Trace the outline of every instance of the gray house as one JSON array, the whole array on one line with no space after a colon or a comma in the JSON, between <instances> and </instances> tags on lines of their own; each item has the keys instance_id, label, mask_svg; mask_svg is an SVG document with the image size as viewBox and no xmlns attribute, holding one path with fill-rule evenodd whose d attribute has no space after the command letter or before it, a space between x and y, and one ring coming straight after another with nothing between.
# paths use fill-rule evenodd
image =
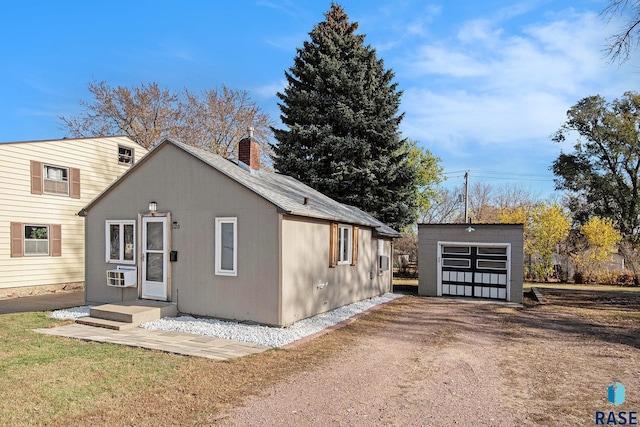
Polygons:
<instances>
[{"instance_id":1,"label":"gray house","mask_svg":"<svg viewBox=\"0 0 640 427\"><path fill-rule=\"evenodd\" d=\"M418 224L419 252L419 295L428 296L451 296L492 299L521 303L524 271L523 256L523 224Z\"/></svg>"},{"instance_id":2,"label":"gray house","mask_svg":"<svg viewBox=\"0 0 640 427\"><path fill-rule=\"evenodd\" d=\"M392 276L389 266L393 239L398 233L359 209L341 204L290 177L260 169L260 153L258 143L250 136L240 142L238 164L213 154L175 141L165 140L79 212L85 219L86 256L85 297L87 303L110 303L145 299L174 302L181 313L282 326L363 299L390 291Z\"/></svg>"}]
</instances>

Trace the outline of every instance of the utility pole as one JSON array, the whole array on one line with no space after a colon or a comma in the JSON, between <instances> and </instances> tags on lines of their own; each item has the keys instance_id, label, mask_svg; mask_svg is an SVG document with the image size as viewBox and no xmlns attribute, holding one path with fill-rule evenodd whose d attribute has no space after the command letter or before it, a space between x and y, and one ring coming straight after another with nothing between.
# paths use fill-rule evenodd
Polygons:
<instances>
[{"instance_id":1,"label":"utility pole","mask_svg":"<svg viewBox=\"0 0 640 427\"><path fill-rule=\"evenodd\" d=\"M469 170L467 170L464 175L465 181L465 202L464 219L465 223L469 222L468 210L469 206L468 198L469 192Z\"/></svg>"}]
</instances>

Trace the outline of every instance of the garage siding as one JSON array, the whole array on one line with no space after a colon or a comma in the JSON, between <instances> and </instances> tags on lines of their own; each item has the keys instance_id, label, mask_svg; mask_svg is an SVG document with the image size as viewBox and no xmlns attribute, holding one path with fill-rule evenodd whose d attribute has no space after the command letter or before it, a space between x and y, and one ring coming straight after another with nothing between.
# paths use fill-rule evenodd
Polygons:
<instances>
[{"instance_id":1,"label":"garage siding","mask_svg":"<svg viewBox=\"0 0 640 427\"><path fill-rule=\"evenodd\" d=\"M426 296L450 295L508 300L512 302L521 303L524 268L523 261L523 226L519 224L472 224L473 230L467 232L468 224L419 224L419 294ZM490 254L486 249L478 254L478 248L508 248L507 254ZM444 244L450 248L449 252L457 251L460 253L440 253ZM507 261L507 272L502 267L502 263L497 261ZM468 248L464 252L461 248Z\"/></svg>"}]
</instances>

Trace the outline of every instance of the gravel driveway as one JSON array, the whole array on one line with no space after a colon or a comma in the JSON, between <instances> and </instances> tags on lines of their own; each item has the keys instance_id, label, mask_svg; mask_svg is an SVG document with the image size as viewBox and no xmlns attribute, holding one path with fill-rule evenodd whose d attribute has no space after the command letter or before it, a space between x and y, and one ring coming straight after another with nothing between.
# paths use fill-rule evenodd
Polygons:
<instances>
[{"instance_id":1,"label":"gravel driveway","mask_svg":"<svg viewBox=\"0 0 640 427\"><path fill-rule=\"evenodd\" d=\"M616 410L640 410L638 363L640 356L637 325L624 317L606 316L592 318L593 313L551 305L517 308L488 304L455 302L450 300L404 297L371 314L382 316L394 311L394 317L369 335L358 337L354 344L324 360L313 361L307 370L289 377L258 395L248 397L242 406L217 415L209 421L211 425L234 426L423 426L450 425L473 426L594 425L595 411L616 409L606 401L606 387L614 381L622 382L628 390L627 402ZM625 323L633 331L616 337L606 328Z\"/></svg>"}]
</instances>

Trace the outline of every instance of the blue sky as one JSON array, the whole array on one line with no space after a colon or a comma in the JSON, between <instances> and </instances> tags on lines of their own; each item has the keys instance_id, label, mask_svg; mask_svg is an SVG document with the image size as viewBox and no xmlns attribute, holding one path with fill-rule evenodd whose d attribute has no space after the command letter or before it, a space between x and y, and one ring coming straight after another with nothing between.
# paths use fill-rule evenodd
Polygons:
<instances>
[{"instance_id":1,"label":"blue sky","mask_svg":"<svg viewBox=\"0 0 640 427\"><path fill-rule=\"evenodd\" d=\"M571 144L560 146L549 139L565 120L567 109L584 97L599 94L612 101L630 90L637 91L640 69L639 50L625 65L610 64L603 52L607 37L617 31L621 21L606 22L599 14L608 0L441 1L399 0L345 0L340 3L386 64L393 71L404 94L401 109L406 115L400 130L441 158L451 186L462 184L463 170L471 170L471 179L498 185L519 182L546 197L554 190L549 166L562 149L570 150ZM5 2L0 20L0 142L51 139L66 136L58 116L73 116L81 113L80 100L90 101L87 83L104 80L111 86L158 82L161 87L199 91L222 85L248 91L252 99L279 125L276 93L285 87L284 71L291 67L297 49L330 7L330 1L256 0L214 1L52 1Z\"/></svg>"}]
</instances>

